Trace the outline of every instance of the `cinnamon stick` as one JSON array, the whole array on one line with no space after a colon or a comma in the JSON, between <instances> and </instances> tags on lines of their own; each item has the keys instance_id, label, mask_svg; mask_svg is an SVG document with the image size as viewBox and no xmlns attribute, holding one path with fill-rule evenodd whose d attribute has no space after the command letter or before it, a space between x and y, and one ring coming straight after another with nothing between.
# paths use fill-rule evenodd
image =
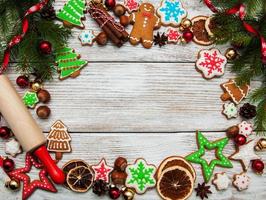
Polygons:
<instances>
[{"instance_id":1,"label":"cinnamon stick","mask_svg":"<svg viewBox=\"0 0 266 200\"><path fill-rule=\"evenodd\" d=\"M93 18L98 24L106 34L109 39L118 47L121 47L123 43L122 42L107 26L106 24L103 26L102 26L104 22L103 21L102 19L98 18ZM91 4L90 6L92 9L88 9L88 13L89 12L92 17L94 12L92 11L94 10L92 10L94 6L94 5Z\"/></svg>"},{"instance_id":2,"label":"cinnamon stick","mask_svg":"<svg viewBox=\"0 0 266 200\"><path fill-rule=\"evenodd\" d=\"M127 41L128 39L129 34L125 31L125 29L122 31L121 32L115 28L113 24L112 24L109 20L106 24L109 29L120 39L124 41ZM101 4L96 5L97 8L102 10L107 16L111 17L111 16ZM117 22L116 22L117 24L119 23ZM122 26L121 23L120 25Z\"/></svg>"}]
</instances>

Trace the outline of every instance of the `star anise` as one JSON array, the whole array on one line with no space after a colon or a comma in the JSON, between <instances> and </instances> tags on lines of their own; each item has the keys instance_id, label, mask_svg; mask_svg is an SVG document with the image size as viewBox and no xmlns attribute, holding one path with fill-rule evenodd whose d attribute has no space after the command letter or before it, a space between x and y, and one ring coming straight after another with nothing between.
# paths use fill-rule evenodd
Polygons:
<instances>
[{"instance_id":1,"label":"star anise","mask_svg":"<svg viewBox=\"0 0 266 200\"><path fill-rule=\"evenodd\" d=\"M164 34L166 33L161 34L158 32L157 31L157 35L154 36L154 45L159 45L159 47L161 47L165 45L166 45L166 44L168 40L168 37Z\"/></svg>"},{"instance_id":2,"label":"star anise","mask_svg":"<svg viewBox=\"0 0 266 200\"><path fill-rule=\"evenodd\" d=\"M205 183L199 184L201 183L198 183L198 187L196 189L195 187L196 195L197 196L201 196L199 197L203 200L204 198L208 198L208 194L212 194L212 192L210 190L210 186L205 185Z\"/></svg>"}]
</instances>

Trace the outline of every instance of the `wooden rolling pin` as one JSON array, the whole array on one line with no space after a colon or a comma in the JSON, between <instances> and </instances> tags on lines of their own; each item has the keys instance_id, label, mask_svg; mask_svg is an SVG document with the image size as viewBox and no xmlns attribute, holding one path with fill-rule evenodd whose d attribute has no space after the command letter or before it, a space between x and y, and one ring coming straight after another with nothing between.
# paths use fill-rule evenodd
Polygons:
<instances>
[{"instance_id":1,"label":"wooden rolling pin","mask_svg":"<svg viewBox=\"0 0 266 200\"><path fill-rule=\"evenodd\" d=\"M42 131L35 121L26 107L22 101L21 97L18 94L9 79L4 75L0 75L0 111L2 115L5 119L9 125L12 131L24 150L27 152L30 152L36 155L43 164L53 181L58 184L62 184L65 180L65 176L61 169L60 170L50 156L46 148L46 139Z\"/></svg>"}]
</instances>

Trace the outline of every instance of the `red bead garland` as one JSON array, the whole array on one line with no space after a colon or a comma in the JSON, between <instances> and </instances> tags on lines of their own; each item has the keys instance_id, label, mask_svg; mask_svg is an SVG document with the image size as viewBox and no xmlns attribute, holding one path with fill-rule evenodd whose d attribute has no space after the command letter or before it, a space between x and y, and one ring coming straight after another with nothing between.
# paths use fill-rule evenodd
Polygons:
<instances>
[{"instance_id":1,"label":"red bead garland","mask_svg":"<svg viewBox=\"0 0 266 200\"><path fill-rule=\"evenodd\" d=\"M187 30L183 32L183 36L182 36L187 43L192 41L192 40L194 36L192 32L193 31Z\"/></svg>"},{"instance_id":2,"label":"red bead garland","mask_svg":"<svg viewBox=\"0 0 266 200\"><path fill-rule=\"evenodd\" d=\"M264 167L264 163L259 159L255 159L257 160L253 160L252 163L252 168L255 172L259 173L263 173Z\"/></svg>"},{"instance_id":3,"label":"red bead garland","mask_svg":"<svg viewBox=\"0 0 266 200\"><path fill-rule=\"evenodd\" d=\"M3 126L1 127L0 128L0 138L4 139L8 139L12 136L11 131L8 127L4 126Z\"/></svg>"},{"instance_id":4,"label":"red bead garland","mask_svg":"<svg viewBox=\"0 0 266 200\"><path fill-rule=\"evenodd\" d=\"M16 83L20 88L25 88L29 86L29 78L27 76L23 75L22 75L18 77L17 76Z\"/></svg>"},{"instance_id":5,"label":"red bead garland","mask_svg":"<svg viewBox=\"0 0 266 200\"><path fill-rule=\"evenodd\" d=\"M244 135L240 134L238 134L234 139L235 144L239 146L244 145L245 144L247 139L246 138Z\"/></svg>"},{"instance_id":6,"label":"red bead garland","mask_svg":"<svg viewBox=\"0 0 266 200\"><path fill-rule=\"evenodd\" d=\"M52 46L50 42L48 41L42 41L39 43L39 47L38 47L41 53L46 55L51 54L52 50Z\"/></svg>"},{"instance_id":7,"label":"red bead garland","mask_svg":"<svg viewBox=\"0 0 266 200\"><path fill-rule=\"evenodd\" d=\"M15 166L15 164L13 160L9 158L7 158L3 160L3 168L5 172L10 172L14 170Z\"/></svg>"}]
</instances>

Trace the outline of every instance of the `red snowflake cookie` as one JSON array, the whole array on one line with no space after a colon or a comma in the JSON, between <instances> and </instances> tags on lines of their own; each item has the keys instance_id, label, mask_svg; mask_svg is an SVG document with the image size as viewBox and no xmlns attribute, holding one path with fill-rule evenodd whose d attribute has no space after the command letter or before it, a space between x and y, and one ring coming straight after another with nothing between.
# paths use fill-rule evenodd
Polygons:
<instances>
[{"instance_id":1,"label":"red snowflake cookie","mask_svg":"<svg viewBox=\"0 0 266 200\"><path fill-rule=\"evenodd\" d=\"M125 7L128 11L130 13L133 11L137 11L139 6L139 3L135 0L124 0L124 5Z\"/></svg>"},{"instance_id":2,"label":"red snowflake cookie","mask_svg":"<svg viewBox=\"0 0 266 200\"><path fill-rule=\"evenodd\" d=\"M227 61L226 57L222 55L218 49L212 49L208 50L203 50L199 52L199 57L196 63L196 68L201 72L202 72L204 78L209 79L213 79L211 78L222 76L225 72L225 67L227 63Z\"/></svg>"},{"instance_id":3,"label":"red snowflake cookie","mask_svg":"<svg viewBox=\"0 0 266 200\"><path fill-rule=\"evenodd\" d=\"M172 28L169 28L167 31L168 42L171 43L177 43L181 37L181 33L176 29Z\"/></svg>"}]
</instances>

